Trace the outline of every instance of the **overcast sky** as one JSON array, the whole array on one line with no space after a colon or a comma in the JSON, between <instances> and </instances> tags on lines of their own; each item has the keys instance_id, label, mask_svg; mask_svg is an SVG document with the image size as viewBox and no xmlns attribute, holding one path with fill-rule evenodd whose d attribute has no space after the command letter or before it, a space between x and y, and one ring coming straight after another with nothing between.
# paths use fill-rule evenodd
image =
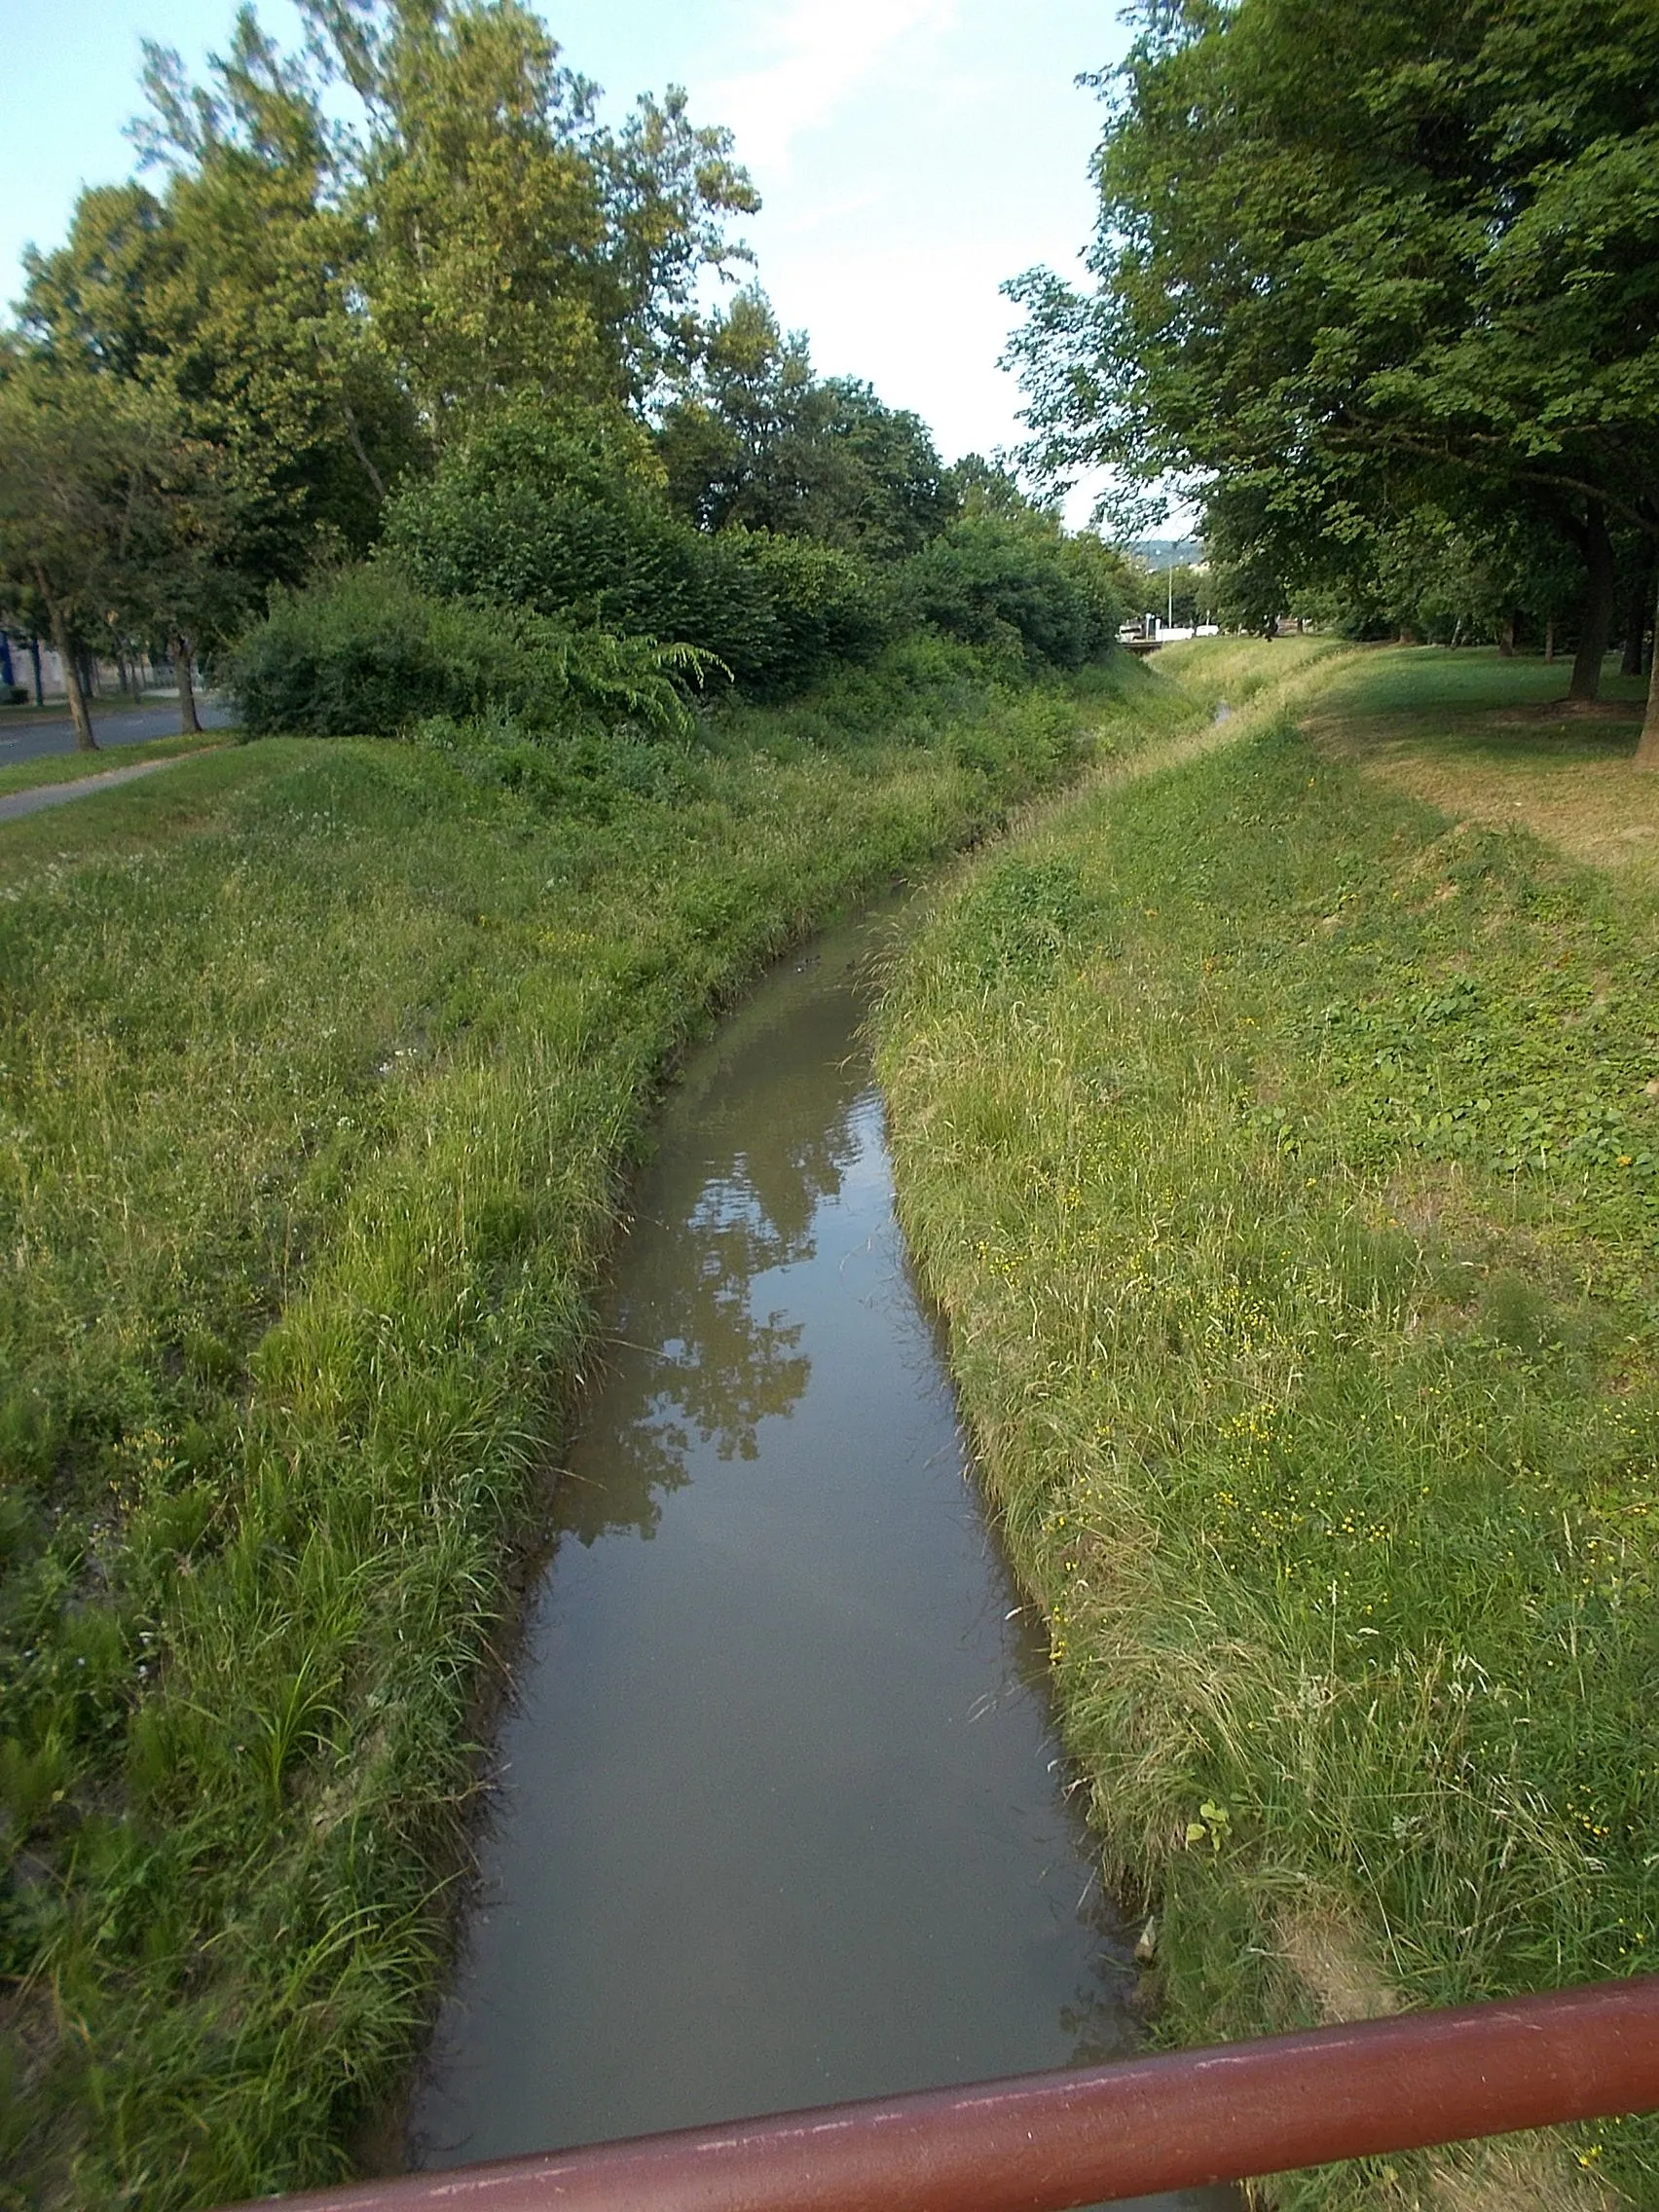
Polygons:
<instances>
[{"instance_id":1,"label":"overcast sky","mask_svg":"<svg viewBox=\"0 0 1659 2212\"><path fill-rule=\"evenodd\" d=\"M1097 99L1073 80L1120 55L1127 39L1112 6L1082 0L573 0L545 12L569 63L606 88L608 112L619 113L639 91L683 83L696 120L728 124L766 204L744 228L783 322L808 330L820 371L866 376L888 403L915 408L930 422L947 460L1016 437L1016 387L995 365L1011 319L998 283L1038 261L1074 273L1093 219L1088 162L1100 129ZM228 31L235 0L0 0L0 286L15 299L24 242L58 243L81 183L116 180L132 167L122 126L135 108L140 38L148 33L179 48L194 69ZM292 31L289 8L276 0L259 11L278 36Z\"/></svg>"}]
</instances>

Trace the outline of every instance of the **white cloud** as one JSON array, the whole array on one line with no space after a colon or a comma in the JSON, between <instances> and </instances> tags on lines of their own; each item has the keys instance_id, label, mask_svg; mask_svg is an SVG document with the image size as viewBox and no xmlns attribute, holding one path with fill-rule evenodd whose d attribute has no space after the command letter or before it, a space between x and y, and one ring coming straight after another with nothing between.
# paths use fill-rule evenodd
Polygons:
<instances>
[{"instance_id":1,"label":"white cloud","mask_svg":"<svg viewBox=\"0 0 1659 2212\"><path fill-rule=\"evenodd\" d=\"M852 92L866 82L893 48L914 31L947 33L957 13L957 0L796 0L793 7L756 9L747 40L769 56L756 67L736 72L709 84L700 94L699 106L733 127L744 161L761 171L786 169L796 138L828 120Z\"/></svg>"}]
</instances>

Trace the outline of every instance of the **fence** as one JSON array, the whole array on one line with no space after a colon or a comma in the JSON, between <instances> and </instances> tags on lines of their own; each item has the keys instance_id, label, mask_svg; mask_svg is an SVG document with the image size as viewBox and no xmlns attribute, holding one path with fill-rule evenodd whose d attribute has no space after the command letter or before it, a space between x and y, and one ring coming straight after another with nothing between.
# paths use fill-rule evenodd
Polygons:
<instances>
[{"instance_id":1,"label":"fence","mask_svg":"<svg viewBox=\"0 0 1659 2212\"><path fill-rule=\"evenodd\" d=\"M285 2212L1043 2212L1549 2124L1659 2109L1659 1974L1437 2012L1412 2014L1078 2070L1014 2078L316 2192L285 2200Z\"/></svg>"}]
</instances>

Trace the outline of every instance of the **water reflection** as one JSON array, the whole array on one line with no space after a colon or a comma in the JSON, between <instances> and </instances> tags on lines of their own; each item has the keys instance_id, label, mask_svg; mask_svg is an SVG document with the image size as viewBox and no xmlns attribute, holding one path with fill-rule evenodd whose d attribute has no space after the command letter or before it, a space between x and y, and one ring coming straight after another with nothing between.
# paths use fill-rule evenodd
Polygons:
<instances>
[{"instance_id":1,"label":"water reflection","mask_svg":"<svg viewBox=\"0 0 1659 2212\"><path fill-rule=\"evenodd\" d=\"M496 1825L484 1847L484 1891L416 2119L421 2162L439 2164L1118 2055L1134 2047L1127 1941L1097 1882L1088 1836L1064 1795L1046 1702L1046 1655L984 1529L935 1332L917 1298L895 1224L881 1104L855 1057L863 945L853 939L811 973L776 977L699 1059L672 1103L607 1313L608 1355L585 1405L557 1519L561 1544L531 1618L517 1697L501 1739Z\"/></svg>"},{"instance_id":2,"label":"water reflection","mask_svg":"<svg viewBox=\"0 0 1659 2212\"><path fill-rule=\"evenodd\" d=\"M864 1073L851 1062L800 1062L781 1052L756 1067L755 1113L765 1138L701 1158L699 1188L672 1227L676 1257L671 1272L653 1263L648 1242L670 1231L662 1219L635 1224L631 1264L618 1287L608 1388L583 1420L585 1429L604 1422L609 1437L605 1484L568 1483L555 1510L554 1530L590 1544L607 1530L632 1529L648 1537L660 1523L662 1497L686 1482L686 1459L695 1445L712 1447L719 1459L756 1460L762 1420L788 1418L811 1381L811 1359L801 1348L805 1325L766 1297L767 1277L816 1259L814 1225L821 1209L840 1195L843 1174L859 1150L853 1124ZM717 1106L707 1119L714 1137L730 1118ZM707 1098L709 1086L702 1081L691 1095Z\"/></svg>"}]
</instances>

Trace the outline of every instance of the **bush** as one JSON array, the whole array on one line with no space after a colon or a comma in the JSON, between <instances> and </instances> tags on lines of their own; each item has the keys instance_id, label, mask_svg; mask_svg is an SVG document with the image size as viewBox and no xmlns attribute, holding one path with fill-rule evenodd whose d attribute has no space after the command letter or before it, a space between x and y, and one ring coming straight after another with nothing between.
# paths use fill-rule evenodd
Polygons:
<instances>
[{"instance_id":1,"label":"bush","mask_svg":"<svg viewBox=\"0 0 1659 2212\"><path fill-rule=\"evenodd\" d=\"M444 460L432 480L408 486L393 498L387 511L387 548L419 586L441 597L523 608L558 620L687 644L718 656L742 687L763 697L785 697L812 682L831 661L873 653L892 628L886 601L869 565L858 556L820 544L739 529L709 535L668 509L652 457L630 428L594 416L560 421L522 407L498 416Z\"/></svg>"},{"instance_id":2,"label":"bush","mask_svg":"<svg viewBox=\"0 0 1659 2212\"><path fill-rule=\"evenodd\" d=\"M698 582L702 599L687 634L719 655L742 687L769 700L793 696L820 680L838 664L867 660L878 651L894 625L893 606L870 565L860 556L814 541L737 529L699 541ZM747 625L740 633L739 609Z\"/></svg>"},{"instance_id":3,"label":"bush","mask_svg":"<svg viewBox=\"0 0 1659 2212\"><path fill-rule=\"evenodd\" d=\"M524 405L502 413L445 455L433 478L407 484L389 500L386 518L386 546L420 586L443 599L471 598L537 612L581 625L684 639L698 535L667 509L654 458L631 424L590 412L557 418Z\"/></svg>"},{"instance_id":4,"label":"bush","mask_svg":"<svg viewBox=\"0 0 1659 2212\"><path fill-rule=\"evenodd\" d=\"M529 731L602 729L626 721L681 735L692 726L681 685L707 673L695 652L596 630L575 630L518 610L438 599L417 589L394 565L378 563L328 577L302 591L276 594L266 619L245 635L231 657L228 675L250 736L291 731L323 736L402 734L426 717L466 719L496 709L510 713Z\"/></svg>"},{"instance_id":5,"label":"bush","mask_svg":"<svg viewBox=\"0 0 1659 2212\"><path fill-rule=\"evenodd\" d=\"M980 514L960 519L903 565L902 588L910 613L948 635L981 646L1017 645L1027 660L1074 670L1110 648L1123 616L1113 558L1096 539L1063 537L1047 517Z\"/></svg>"}]
</instances>

